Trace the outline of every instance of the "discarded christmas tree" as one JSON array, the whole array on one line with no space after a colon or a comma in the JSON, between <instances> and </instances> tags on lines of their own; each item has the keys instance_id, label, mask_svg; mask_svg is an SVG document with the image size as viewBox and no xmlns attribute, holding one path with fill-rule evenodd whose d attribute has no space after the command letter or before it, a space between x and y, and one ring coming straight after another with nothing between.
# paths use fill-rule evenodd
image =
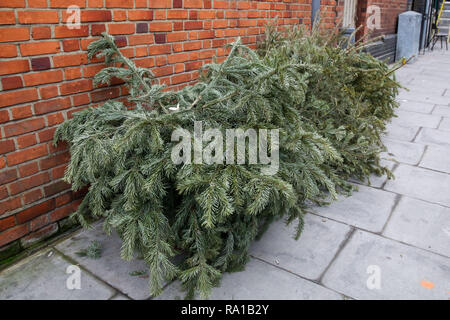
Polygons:
<instances>
[{"instance_id":1,"label":"discarded christmas tree","mask_svg":"<svg viewBox=\"0 0 450 320\"><path fill-rule=\"evenodd\" d=\"M340 67L350 62L342 56L349 54L334 44L320 44L322 40L310 38L311 46L293 37L293 50L284 38L276 48L267 48L261 56L237 41L233 44L225 62L208 64L199 82L180 91L167 91L155 82L150 71L139 67L120 53L111 36L105 35L89 46L89 57L103 56L109 66L97 74L95 82L108 84L114 77L124 80L129 87L132 109L117 101L108 101L104 105L79 112L59 127L55 135L55 141L66 140L70 146L71 158L65 177L75 191L89 185L89 190L74 217L85 227L91 217L104 217L104 228L108 233L114 228L123 240L121 255L123 259L132 259L137 252L144 257L149 267L151 295L159 294L165 281L178 278L191 296L197 291L205 298L220 279L222 272L242 269L248 259L248 250L251 243L274 219L285 217L289 223L297 220L297 236L301 234L306 206L312 202L321 203L323 199L351 189L346 180L351 174L363 178L374 172L387 172L377 163L382 144L378 139L395 106L395 83L387 80L385 64L356 51L351 54L368 63L353 62L348 73L366 69L367 73L348 81L345 89L335 88L329 83L317 88L310 87L330 67L319 63L324 52L335 52L326 58L335 59ZM179 142L172 141L174 131L194 132L200 121L204 131L210 129L226 138L226 129L278 130L279 144L273 136L267 139L268 156L278 154L279 164L275 171L268 172L266 163L249 164L192 161L179 164L173 161L172 152ZM382 90L384 102L364 98L362 80L377 82L372 90ZM336 103L322 91L329 88L340 90L339 101L348 103L342 109L334 110ZM208 149L212 142L210 137L199 146L215 160L228 156ZM178 253L183 253L183 261L176 266L172 258ZM251 151L250 140L244 143L244 150L248 155ZM310 48L310 52L299 56L297 49ZM359 110L352 110L360 102Z\"/></svg>"}]
</instances>

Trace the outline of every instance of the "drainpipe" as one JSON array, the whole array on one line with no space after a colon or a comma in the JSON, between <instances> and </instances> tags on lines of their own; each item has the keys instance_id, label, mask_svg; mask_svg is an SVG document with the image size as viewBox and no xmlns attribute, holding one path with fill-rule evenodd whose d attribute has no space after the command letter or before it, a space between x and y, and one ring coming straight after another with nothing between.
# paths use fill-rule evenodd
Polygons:
<instances>
[{"instance_id":1,"label":"drainpipe","mask_svg":"<svg viewBox=\"0 0 450 320\"><path fill-rule=\"evenodd\" d=\"M320 16L320 14L321 0L312 0L312 24L310 25L314 25L315 19Z\"/></svg>"}]
</instances>

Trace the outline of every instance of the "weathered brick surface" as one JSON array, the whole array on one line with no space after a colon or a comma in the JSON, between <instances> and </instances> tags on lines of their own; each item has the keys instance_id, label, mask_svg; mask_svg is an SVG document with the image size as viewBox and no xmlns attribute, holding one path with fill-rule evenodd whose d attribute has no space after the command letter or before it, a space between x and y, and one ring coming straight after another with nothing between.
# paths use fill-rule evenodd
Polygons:
<instances>
[{"instance_id":1,"label":"weathered brick surface","mask_svg":"<svg viewBox=\"0 0 450 320\"><path fill-rule=\"evenodd\" d=\"M100 59L87 60L86 47L104 31L114 35L118 45L126 56L132 59L140 66L152 69L161 82L175 89L196 81L199 75L198 69L216 56L222 62L228 52L222 47L240 36L245 44L255 48L258 39L263 33L265 24L277 17L280 25L311 24L311 0L97 0L0 0L0 228L0 247L27 236L21 243L26 245L55 232L56 224L50 224L66 217L76 208L84 191L73 194L62 180L69 156L66 144L53 147L51 140L58 124L72 117L73 113L82 110L91 105L95 106L108 99L120 99L129 93L121 82L116 82L109 88L94 88L92 77L105 66ZM336 23L342 0L322 0L322 15L327 27L332 27ZM78 5L81 9L81 28L69 29L66 24L70 13L65 12L70 5ZM393 13L404 1L396 0L389 7ZM385 29L390 32L393 27L390 23Z\"/></svg>"}]
</instances>

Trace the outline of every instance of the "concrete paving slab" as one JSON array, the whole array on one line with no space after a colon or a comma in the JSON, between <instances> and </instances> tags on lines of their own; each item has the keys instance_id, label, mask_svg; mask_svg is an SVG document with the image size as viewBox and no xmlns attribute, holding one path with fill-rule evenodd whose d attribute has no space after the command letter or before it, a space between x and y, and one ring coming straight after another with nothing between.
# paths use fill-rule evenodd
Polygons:
<instances>
[{"instance_id":1,"label":"concrete paving slab","mask_svg":"<svg viewBox=\"0 0 450 320\"><path fill-rule=\"evenodd\" d=\"M353 178L349 179L349 181L353 183L362 184L367 186L371 186L377 188L381 188L383 185L387 180L387 176L385 175L380 176L372 175L370 178L370 182L368 178L366 181L361 181L357 179ZM391 160L385 160L388 159L393 159L392 157L386 156L385 158L380 161L381 165L386 167L390 170L392 171L394 166L398 163Z\"/></svg>"},{"instance_id":2,"label":"concrete paving slab","mask_svg":"<svg viewBox=\"0 0 450 320\"><path fill-rule=\"evenodd\" d=\"M399 109L405 111L429 114L431 113L435 106L434 104L429 103L417 102L405 100L401 100Z\"/></svg>"},{"instance_id":3,"label":"concrete paving slab","mask_svg":"<svg viewBox=\"0 0 450 320\"><path fill-rule=\"evenodd\" d=\"M346 238L351 229L349 226L331 220L308 214L305 218L305 222L304 231L298 241L293 238L295 232L296 222L293 222L290 226L286 226L283 220L278 221L272 224L260 241L256 241L252 246L250 252L251 255L272 264L276 265L293 273L309 279L318 280L329 264L338 250L341 244Z\"/></svg>"},{"instance_id":4,"label":"concrete paving slab","mask_svg":"<svg viewBox=\"0 0 450 320\"><path fill-rule=\"evenodd\" d=\"M441 120L441 116L435 115L430 115L422 114L415 112L411 112L399 110L396 110L396 114L398 117L392 119L392 123L397 125L413 127L418 127L437 128Z\"/></svg>"},{"instance_id":5,"label":"concrete paving slab","mask_svg":"<svg viewBox=\"0 0 450 320\"><path fill-rule=\"evenodd\" d=\"M96 224L93 229L80 231L80 233L57 245L56 248L66 255L75 260L82 265L88 270L112 286L133 299L144 299L150 297L149 288L148 277L144 276L133 276L129 274L138 271L143 271L148 272L148 268L143 260L126 261L121 259L120 254L120 250L122 242L120 238L115 234L110 237L105 234L102 228L102 224ZM84 249L89 245L91 241L98 241L102 247L102 253L100 259L93 259L86 257L81 257L76 253Z\"/></svg>"},{"instance_id":6,"label":"concrete paving slab","mask_svg":"<svg viewBox=\"0 0 450 320\"><path fill-rule=\"evenodd\" d=\"M356 231L322 279L325 286L357 299L438 299L447 300L450 296L450 259L442 256L413 247L363 231Z\"/></svg>"},{"instance_id":7,"label":"concrete paving slab","mask_svg":"<svg viewBox=\"0 0 450 320\"><path fill-rule=\"evenodd\" d=\"M433 111L432 112L433 115L438 115L448 117L450 117L450 106L448 106L436 105Z\"/></svg>"},{"instance_id":8,"label":"concrete paving slab","mask_svg":"<svg viewBox=\"0 0 450 320\"><path fill-rule=\"evenodd\" d=\"M415 139L414 141L418 143L429 145L434 145L446 147L450 147L450 132L441 130L433 129L423 128L419 133Z\"/></svg>"},{"instance_id":9,"label":"concrete paving slab","mask_svg":"<svg viewBox=\"0 0 450 320\"><path fill-rule=\"evenodd\" d=\"M450 208L445 207L414 199L404 196L399 203L392 215L383 234L390 238L427 250L432 251L450 257Z\"/></svg>"},{"instance_id":10,"label":"concrete paving slab","mask_svg":"<svg viewBox=\"0 0 450 320\"><path fill-rule=\"evenodd\" d=\"M75 272L67 269L72 264L64 259L57 253L53 250L40 251L37 255L32 256L5 270L0 273L0 300L107 300L114 294L114 290L106 285L97 280L82 270L80 270L80 289L76 289L76 286L69 289L67 285L68 280L71 276L75 276Z\"/></svg>"},{"instance_id":11,"label":"concrete paving slab","mask_svg":"<svg viewBox=\"0 0 450 320\"><path fill-rule=\"evenodd\" d=\"M450 117L443 117L443 121L442 119L441 123L439 127L439 130L448 131L450 131Z\"/></svg>"},{"instance_id":12,"label":"concrete paving slab","mask_svg":"<svg viewBox=\"0 0 450 320\"><path fill-rule=\"evenodd\" d=\"M396 200L396 195L392 193L377 189L360 185L358 192L354 192L351 197L345 197L341 196L339 200L328 206L320 207L317 206L313 207L313 212L319 215L351 225L360 228L374 232L381 232L385 224L388 219Z\"/></svg>"},{"instance_id":13,"label":"concrete paving slab","mask_svg":"<svg viewBox=\"0 0 450 320\"><path fill-rule=\"evenodd\" d=\"M382 154L383 157L389 157L394 158L397 162L409 164L414 165L418 164L425 150L425 146L419 144L402 141L395 140L387 138L383 138L383 142L387 148L387 153Z\"/></svg>"},{"instance_id":14,"label":"concrete paving slab","mask_svg":"<svg viewBox=\"0 0 450 320\"><path fill-rule=\"evenodd\" d=\"M419 126L412 127L391 123L387 125L387 133L386 137L393 139L410 142L411 141L415 138L420 128Z\"/></svg>"},{"instance_id":15,"label":"concrete paving slab","mask_svg":"<svg viewBox=\"0 0 450 320\"><path fill-rule=\"evenodd\" d=\"M412 92L404 92L398 95L397 99L400 100L405 100L412 101L429 103L443 105L449 105L450 101L450 98L448 97L437 95L421 92L414 92L410 91ZM444 79L440 80L439 79L435 81L441 81Z\"/></svg>"},{"instance_id":16,"label":"concrete paving slab","mask_svg":"<svg viewBox=\"0 0 450 320\"><path fill-rule=\"evenodd\" d=\"M430 169L447 173L450 173L450 147L446 147L432 146L430 144L425 152L424 156L419 165L421 167Z\"/></svg>"},{"instance_id":17,"label":"concrete paving slab","mask_svg":"<svg viewBox=\"0 0 450 320\"><path fill-rule=\"evenodd\" d=\"M446 206L450 206L450 175L421 168L401 164L396 168L394 172L396 179L387 182L383 189L397 193L413 197L419 199L439 204Z\"/></svg>"},{"instance_id":18,"label":"concrete paving slab","mask_svg":"<svg viewBox=\"0 0 450 320\"><path fill-rule=\"evenodd\" d=\"M315 283L304 279L261 261L255 259L251 259L243 272L229 273L224 274L220 287L213 289L209 299L214 300L270 300L339 300L343 298L340 294L326 288ZM168 286L160 296L153 298L157 300L167 299L172 300L184 299L185 293L181 291L180 283L177 281Z\"/></svg>"}]
</instances>

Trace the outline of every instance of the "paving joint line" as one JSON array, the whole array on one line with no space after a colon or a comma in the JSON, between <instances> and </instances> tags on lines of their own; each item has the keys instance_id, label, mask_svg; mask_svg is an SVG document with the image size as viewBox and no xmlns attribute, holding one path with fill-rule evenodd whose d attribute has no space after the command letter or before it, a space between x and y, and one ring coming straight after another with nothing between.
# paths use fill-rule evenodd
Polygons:
<instances>
[{"instance_id":1,"label":"paving joint line","mask_svg":"<svg viewBox=\"0 0 450 320\"><path fill-rule=\"evenodd\" d=\"M112 285L95 274L82 264L73 258L65 254L61 251L55 247L50 248L54 251L59 255L60 255L63 259L72 264L78 266L85 272L100 282L115 290L116 294L117 292L125 296L131 300L134 300L127 294L126 294L116 287ZM114 295L110 297L111 299Z\"/></svg>"}]
</instances>

